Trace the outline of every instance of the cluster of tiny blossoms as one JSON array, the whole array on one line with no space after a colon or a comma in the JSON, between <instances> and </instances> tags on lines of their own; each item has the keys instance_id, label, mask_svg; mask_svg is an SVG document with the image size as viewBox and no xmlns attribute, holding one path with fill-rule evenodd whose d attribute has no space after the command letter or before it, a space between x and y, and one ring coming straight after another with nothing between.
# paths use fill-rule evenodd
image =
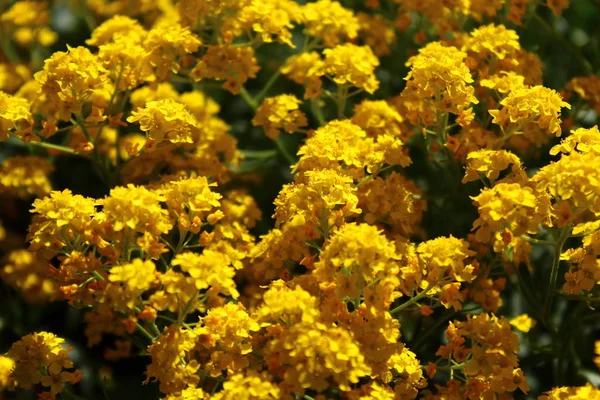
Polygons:
<instances>
[{"instance_id":1,"label":"cluster of tiny blossoms","mask_svg":"<svg viewBox=\"0 0 600 400\"><path fill-rule=\"evenodd\" d=\"M52 1L0 2L0 243L2 283L30 303L64 302L79 310L88 347L101 347L107 363L142 354L147 364L137 383L155 386L163 399L507 399L531 394L544 399L593 399L600 395L593 385L565 386L559 377L571 369L600 365L600 342L595 343L596 359L578 360L576 345L574 324L594 317L593 305L600 301L600 130L577 117L600 111L600 80L594 75L572 77L561 92L543 86L541 58L522 47L517 30L541 4L532 0L368 1L355 9L335 0L161 0L92 0L70 4L87 21L91 34L84 44L44 53L59 37L51 28ZM16 339L0 358L0 392L31 390L41 399L71 398L102 380L84 375L69 357L68 339L43 330ZM432 230L431 215L447 217L454 201L467 217L467 231L444 222ZM95 189L69 185L70 164L89 167ZM287 182L265 204L273 167L280 167ZM546 359L555 379L543 384L527 377ZM411 33L418 49L399 48L398 39ZM569 1L548 1L544 3L558 16ZM27 232L20 231L19 209L27 206ZM387 97L382 93L393 80L401 82L400 90ZM531 259L547 253L550 265L539 265ZM262 74L269 76L260 90L251 89ZM388 66L390 60L406 59L404 76L399 65Z\"/></svg>"}]
</instances>

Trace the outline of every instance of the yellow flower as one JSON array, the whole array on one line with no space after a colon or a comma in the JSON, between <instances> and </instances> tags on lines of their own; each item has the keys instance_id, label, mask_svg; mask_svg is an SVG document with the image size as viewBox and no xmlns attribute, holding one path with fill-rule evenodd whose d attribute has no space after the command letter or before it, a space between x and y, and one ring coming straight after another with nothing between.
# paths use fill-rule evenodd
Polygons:
<instances>
[{"instance_id":1,"label":"yellow flower","mask_svg":"<svg viewBox=\"0 0 600 400\"><path fill-rule=\"evenodd\" d=\"M96 213L94 200L80 195L74 195L67 189L61 192L53 191L46 198L34 200L31 212L35 214L30 225L27 238L30 242L30 250L50 249L60 250L72 241L68 240L76 235L85 236L89 231L93 217Z\"/></svg>"},{"instance_id":2,"label":"yellow flower","mask_svg":"<svg viewBox=\"0 0 600 400\"><path fill-rule=\"evenodd\" d=\"M261 326L266 326L281 323L282 319L292 324L302 321L310 322L315 320L319 315L318 303L317 298L313 296L299 286L291 288L282 280L275 280L270 283L269 287L262 297L263 304L255 311L254 316Z\"/></svg>"},{"instance_id":3,"label":"yellow flower","mask_svg":"<svg viewBox=\"0 0 600 400\"><path fill-rule=\"evenodd\" d=\"M70 121L72 114L80 113L84 102L90 98L95 90L109 90L108 72L103 66L97 56L92 54L86 47L80 47L72 48L68 46L68 52L57 52L44 62L44 69L33 76L40 85L42 93L48 97L49 101L53 102L59 119Z\"/></svg>"},{"instance_id":4,"label":"yellow flower","mask_svg":"<svg viewBox=\"0 0 600 400\"><path fill-rule=\"evenodd\" d=\"M385 150L390 150L389 147L379 147L373 138L368 138L366 132L348 120L339 121L335 120L316 130L305 142L298 151L300 158L297 164L293 166L294 171L306 171L316 169L338 169L342 166L347 174L358 177L363 176L365 167L368 171L374 171L384 163L386 156ZM407 161L407 157L403 157L399 160L403 163Z\"/></svg>"},{"instance_id":5,"label":"yellow flower","mask_svg":"<svg viewBox=\"0 0 600 400\"><path fill-rule=\"evenodd\" d=\"M293 81L299 84L306 86L304 97L305 99L317 97L321 96L321 90L322 84L320 72L323 67L323 61L317 52L302 52L304 53L290 57L282 67L280 71Z\"/></svg>"},{"instance_id":6,"label":"yellow flower","mask_svg":"<svg viewBox=\"0 0 600 400\"><path fill-rule=\"evenodd\" d=\"M252 121L253 126L263 126L267 136L273 140L277 140L281 130L285 130L288 133L294 133L300 128L307 126L308 122L304 113L298 109L302 102L293 95L282 94L278 96L265 99L258 109L256 114Z\"/></svg>"},{"instance_id":7,"label":"yellow flower","mask_svg":"<svg viewBox=\"0 0 600 400\"><path fill-rule=\"evenodd\" d=\"M596 341L594 345L594 354L595 352L594 362L599 370L600 368L600 341Z\"/></svg>"},{"instance_id":8,"label":"yellow flower","mask_svg":"<svg viewBox=\"0 0 600 400\"><path fill-rule=\"evenodd\" d=\"M479 385L477 397L481 398L494 397L494 395L507 395L519 389L526 394L529 390L529 386L523 372L519 367L517 355L519 350L519 336L511 330L511 326L505 318L484 313L473 316L468 315L466 321L457 321L451 322L445 334L450 344L441 346L436 355L443 357L446 356L461 355L463 361L467 355L472 356L467 360L463 371L467 378L466 385L474 387Z\"/></svg>"},{"instance_id":9,"label":"yellow flower","mask_svg":"<svg viewBox=\"0 0 600 400\"><path fill-rule=\"evenodd\" d=\"M379 60L373 53L370 47L366 46L357 46L353 44L343 44L330 49L325 49L323 53L325 57L324 61L318 74L329 76L338 86L353 86L364 90L369 93L374 93L380 85L374 73L375 69L379 64Z\"/></svg>"},{"instance_id":10,"label":"yellow flower","mask_svg":"<svg viewBox=\"0 0 600 400\"><path fill-rule=\"evenodd\" d=\"M412 68L406 78L407 84L401 96L409 97L414 96L431 102L438 111L459 114L463 113L472 103L477 105L478 101L474 94L473 79L465 62L466 54L455 47L443 45L439 42L432 42L419 50L419 54L410 58L406 64Z\"/></svg>"},{"instance_id":11,"label":"yellow flower","mask_svg":"<svg viewBox=\"0 0 600 400\"><path fill-rule=\"evenodd\" d=\"M543 395L538 397L538 400L561 400L565 399L574 400L589 400L596 399L600 398L600 389L597 389L592 383L588 383L584 386L578 387L556 387L551 390L547 392Z\"/></svg>"},{"instance_id":12,"label":"yellow flower","mask_svg":"<svg viewBox=\"0 0 600 400\"><path fill-rule=\"evenodd\" d=\"M16 134L19 134L18 130L26 127L33 123L33 118L30 109L30 104L25 98L15 97L0 91L0 141L6 140L10 131L17 130Z\"/></svg>"},{"instance_id":13,"label":"yellow flower","mask_svg":"<svg viewBox=\"0 0 600 400\"><path fill-rule=\"evenodd\" d=\"M116 15L105 21L93 30L90 39L86 40L86 44L93 46L100 46L114 41L120 37L124 37L133 42L139 44L147 34L147 31L142 27L138 21L127 16L121 15Z\"/></svg>"},{"instance_id":14,"label":"yellow flower","mask_svg":"<svg viewBox=\"0 0 600 400\"><path fill-rule=\"evenodd\" d=\"M138 122L142 131L146 132L148 138L156 142L157 144L167 140L173 143L193 143L193 131L197 129L197 121L184 105L170 99L162 99L164 100L151 101L146 103L144 108L133 111L127 122Z\"/></svg>"},{"instance_id":15,"label":"yellow flower","mask_svg":"<svg viewBox=\"0 0 600 400\"><path fill-rule=\"evenodd\" d=\"M396 34L392 22L381 15L371 15L360 12L357 15L360 25L359 36L364 43L372 49L377 56L383 56L391 53L390 46L396 42Z\"/></svg>"},{"instance_id":16,"label":"yellow flower","mask_svg":"<svg viewBox=\"0 0 600 400\"><path fill-rule=\"evenodd\" d=\"M568 154L577 151L581 153L585 153L592 152L600 155L600 132L597 125L589 129L583 128L579 128L575 130L571 131L571 135L561 141L561 143L552 147L550 151L551 156L561 153Z\"/></svg>"},{"instance_id":17,"label":"yellow flower","mask_svg":"<svg viewBox=\"0 0 600 400\"><path fill-rule=\"evenodd\" d=\"M502 229L506 229L514 236L520 236L526 234L534 234L538 232L541 223L550 225L550 214L551 210L550 197L543 192L531 187L526 184L501 182L490 188L483 189L478 196L472 197L474 204L478 206L479 218L473 223L473 230L476 230L476 240L486 244L491 239L491 235Z\"/></svg>"},{"instance_id":18,"label":"yellow flower","mask_svg":"<svg viewBox=\"0 0 600 400\"><path fill-rule=\"evenodd\" d=\"M172 22L160 24L149 31L143 42L144 47L148 53L148 57L150 64L156 68L156 75L159 80L166 80L171 72L177 73L181 66L181 58L197 51L201 44L200 39L188 29L190 28Z\"/></svg>"},{"instance_id":19,"label":"yellow flower","mask_svg":"<svg viewBox=\"0 0 600 400\"><path fill-rule=\"evenodd\" d=\"M277 227L288 225L294 227L305 226L310 237L310 233L319 231L326 236L332 227L343 223L344 218L360 213L360 209L357 208L358 199L355 194L356 188L351 177L340 174L334 170L325 169L304 172L306 182L285 185L274 202L276 207L274 216Z\"/></svg>"},{"instance_id":20,"label":"yellow flower","mask_svg":"<svg viewBox=\"0 0 600 400\"><path fill-rule=\"evenodd\" d=\"M326 47L333 47L343 41L351 40L356 38L360 27L359 21L352 11L343 7L339 2L330 0L318 0L318 1L305 4L302 9L302 18L305 28L304 34L320 39Z\"/></svg>"},{"instance_id":21,"label":"yellow flower","mask_svg":"<svg viewBox=\"0 0 600 400\"><path fill-rule=\"evenodd\" d=\"M526 314L522 314L515 317L508 322L517 329L522 332L526 333L530 331L536 325L536 321L530 317Z\"/></svg>"},{"instance_id":22,"label":"yellow flower","mask_svg":"<svg viewBox=\"0 0 600 400\"><path fill-rule=\"evenodd\" d=\"M584 77L575 77L568 82L565 89L569 91L574 92L592 109L593 109L600 114L600 77L594 75Z\"/></svg>"},{"instance_id":23,"label":"yellow flower","mask_svg":"<svg viewBox=\"0 0 600 400\"><path fill-rule=\"evenodd\" d=\"M511 165L513 175L522 177L526 177L522 169L520 159L514 154L505 150L479 150L471 152L467 155L466 172L462 182L464 183L474 181L480 179L481 174L485 175L492 183L499 177L500 173Z\"/></svg>"},{"instance_id":24,"label":"yellow flower","mask_svg":"<svg viewBox=\"0 0 600 400\"><path fill-rule=\"evenodd\" d=\"M509 134L522 133L526 134L530 131L539 131L546 132L560 136L561 134L560 121L560 110L562 107L571 108L569 104L563 101L561 97L556 91L540 86L532 86L534 87L517 89L510 92L500 103L503 108L489 111L493 118L492 122L500 126L504 129L505 134Z\"/></svg>"},{"instance_id":25,"label":"yellow flower","mask_svg":"<svg viewBox=\"0 0 600 400\"><path fill-rule=\"evenodd\" d=\"M552 11L555 15L559 16L561 15L563 10L567 8L569 5L569 0L547 0L547 4L548 6Z\"/></svg>"},{"instance_id":26,"label":"yellow flower","mask_svg":"<svg viewBox=\"0 0 600 400\"><path fill-rule=\"evenodd\" d=\"M191 353L195 346L197 337L191 330L181 328L174 324L166 328L163 332L148 348L148 353L153 361L147 367L146 372L147 378L145 384L151 380L159 382L159 388L161 392L166 394L180 391L189 386L194 386L200 381L197 372L199 368L199 363L195 360L191 359Z\"/></svg>"},{"instance_id":27,"label":"yellow flower","mask_svg":"<svg viewBox=\"0 0 600 400\"><path fill-rule=\"evenodd\" d=\"M223 218L223 213L219 210L221 195L210 189L217 186L214 182L210 185L206 177L197 177L172 181L162 186L159 191L163 196L173 219L177 221L180 229L185 232L190 231L194 233L199 233L202 228L207 224L213 225L218 221Z\"/></svg>"},{"instance_id":28,"label":"yellow flower","mask_svg":"<svg viewBox=\"0 0 600 400\"><path fill-rule=\"evenodd\" d=\"M131 311L143 292L149 290L157 281L157 273L155 265L151 260L144 260L137 258L131 262L111 267L108 277L110 283L106 290L109 304L113 307L118 307L122 304L127 306Z\"/></svg>"},{"instance_id":29,"label":"yellow flower","mask_svg":"<svg viewBox=\"0 0 600 400\"><path fill-rule=\"evenodd\" d=\"M475 252L469 249L469 243L463 239L458 239L453 236L435 238L419 244L416 249L420 264L422 265L422 271L427 274L426 279L429 285L439 284L441 281L472 282L475 278L473 265L469 263L465 264L468 258L474 256Z\"/></svg>"},{"instance_id":30,"label":"yellow flower","mask_svg":"<svg viewBox=\"0 0 600 400\"><path fill-rule=\"evenodd\" d=\"M354 108L354 114L350 121L365 130L369 137L375 138L382 135L390 135L394 137L399 137L404 140L408 134L402 132L402 125L404 118L400 115L398 111L391 106L385 101L364 100Z\"/></svg>"},{"instance_id":31,"label":"yellow flower","mask_svg":"<svg viewBox=\"0 0 600 400\"><path fill-rule=\"evenodd\" d=\"M498 74L480 80L479 83L482 87L488 88L496 91L500 93L502 97L513 90L522 89L526 88L525 81L525 77L522 76L512 71L507 72L503 71Z\"/></svg>"},{"instance_id":32,"label":"yellow flower","mask_svg":"<svg viewBox=\"0 0 600 400\"><path fill-rule=\"evenodd\" d=\"M205 399L207 395L202 389L198 388L188 387L180 392L170 393L164 400L198 400Z\"/></svg>"},{"instance_id":33,"label":"yellow flower","mask_svg":"<svg viewBox=\"0 0 600 400\"><path fill-rule=\"evenodd\" d=\"M590 151L585 153L575 152L568 154L563 154L559 161L542 167L532 178L540 190L545 190L559 203L564 203L572 213L578 210L588 209L596 215L600 215L600 197L596 194L600 192L600 159L597 153ZM580 147L574 140L567 145L571 146Z\"/></svg>"},{"instance_id":34,"label":"yellow flower","mask_svg":"<svg viewBox=\"0 0 600 400\"><path fill-rule=\"evenodd\" d=\"M15 156L3 161L2 165L0 165L0 193L13 195L26 200L32 196L39 197L43 197L49 193L52 189L48 175L54 171L54 167L48 163L46 159L34 156Z\"/></svg>"},{"instance_id":35,"label":"yellow flower","mask_svg":"<svg viewBox=\"0 0 600 400\"><path fill-rule=\"evenodd\" d=\"M224 254L211 250L205 249L202 254L187 252L177 254L172 261L172 266L179 266L180 270L190 275L197 290L204 290L210 287L215 291L234 298L235 299L239 297L234 280L235 270L231 265L231 260Z\"/></svg>"},{"instance_id":36,"label":"yellow flower","mask_svg":"<svg viewBox=\"0 0 600 400\"><path fill-rule=\"evenodd\" d=\"M197 81L208 78L208 79L225 80L223 87L227 90L234 94L239 94L242 87L247 80L255 77L260 68L256 59L254 49L246 46L242 47L237 47L229 45L216 45L214 46L208 46L206 53L190 73L190 77Z\"/></svg>"},{"instance_id":37,"label":"yellow flower","mask_svg":"<svg viewBox=\"0 0 600 400\"><path fill-rule=\"evenodd\" d=\"M512 57L520 49L519 38L515 30L508 29L503 25L497 25L491 24L480 27L471 32L464 46L464 50L468 52L474 53L475 57L483 61L490 58L501 60Z\"/></svg>"},{"instance_id":38,"label":"yellow flower","mask_svg":"<svg viewBox=\"0 0 600 400\"><path fill-rule=\"evenodd\" d=\"M318 323L298 323L285 330L278 336L267 343L266 353L267 365L275 366L280 365L285 367L280 374L285 388L296 393L302 394L307 389L313 389L319 392L324 390L331 385L330 379L344 391L350 390L350 384L358 382L360 378L370 374L371 370L366 363L360 348L348 331L342 328L317 322Z\"/></svg>"},{"instance_id":39,"label":"yellow flower","mask_svg":"<svg viewBox=\"0 0 600 400\"><path fill-rule=\"evenodd\" d=\"M363 211L364 221L370 224L385 224L391 231L400 233L407 237L412 234L420 231L420 223L427 206L426 201L420 198L422 193L415 184L396 172L393 172L385 178L377 177L361 184L358 189L359 206Z\"/></svg>"},{"instance_id":40,"label":"yellow flower","mask_svg":"<svg viewBox=\"0 0 600 400\"><path fill-rule=\"evenodd\" d=\"M9 389L13 389L16 382L11 378L11 373L15 366L15 362L11 358L4 356L0 356L0 392Z\"/></svg>"},{"instance_id":41,"label":"yellow flower","mask_svg":"<svg viewBox=\"0 0 600 400\"><path fill-rule=\"evenodd\" d=\"M148 59L147 51L141 45L127 36L121 35L114 40L99 46L98 57L102 62L104 66L110 73L111 78L117 90L134 89L142 83L146 81L154 81L156 77Z\"/></svg>"},{"instance_id":42,"label":"yellow flower","mask_svg":"<svg viewBox=\"0 0 600 400\"><path fill-rule=\"evenodd\" d=\"M102 199L97 200L96 204L102 206L102 212L97 215L95 219L100 223L110 226L112 231L119 232L127 229L141 233L148 232L157 236L169 232L173 227L168 211L161 207L161 202L165 201L165 197L157 192L151 191L143 187L137 187L131 184L126 187L117 187L112 189L109 195Z\"/></svg>"},{"instance_id":43,"label":"yellow flower","mask_svg":"<svg viewBox=\"0 0 600 400\"><path fill-rule=\"evenodd\" d=\"M39 384L48 389L52 397L61 392L63 383L76 384L81 378L82 374L79 370L70 371L73 367L73 363L69 358L70 347L63 347L65 340L47 332L31 333L14 343L5 355L14 361L15 365L10 377L15 383L17 387L27 389L35 385Z\"/></svg>"},{"instance_id":44,"label":"yellow flower","mask_svg":"<svg viewBox=\"0 0 600 400\"><path fill-rule=\"evenodd\" d=\"M130 101L134 111L137 109L144 108L146 103L159 100L170 99L187 105L187 104L179 100L179 94L170 82L161 82L146 86L141 87L131 92Z\"/></svg>"},{"instance_id":45,"label":"yellow flower","mask_svg":"<svg viewBox=\"0 0 600 400\"><path fill-rule=\"evenodd\" d=\"M294 27L293 22L301 20L301 8L296 2L289 0L252 0L248 5L242 8L236 17L241 28L252 30L258 34L264 42L268 43L272 42L274 36L279 43L284 43L295 49L295 45L292 42L292 35L291 31Z\"/></svg>"},{"instance_id":46,"label":"yellow flower","mask_svg":"<svg viewBox=\"0 0 600 400\"><path fill-rule=\"evenodd\" d=\"M247 312L242 304L230 302L221 307L209 310L207 315L200 320L201 324L194 329L194 333L198 336L198 342L201 347L199 351L211 354L205 367L212 376L220 376L223 370L236 373L246 370L250 362L249 355L253 351L252 340L252 334L260 329L259 325Z\"/></svg>"},{"instance_id":47,"label":"yellow flower","mask_svg":"<svg viewBox=\"0 0 600 400\"><path fill-rule=\"evenodd\" d=\"M281 399L280 390L278 386L273 382L273 378L264 373L260 375L250 369L245 374L237 373L227 377L227 379L223 384L223 390L210 397L214 400L256 400Z\"/></svg>"},{"instance_id":48,"label":"yellow flower","mask_svg":"<svg viewBox=\"0 0 600 400\"><path fill-rule=\"evenodd\" d=\"M333 290L339 299L353 301L359 298L367 289L377 292L385 285L397 286L399 282L397 276L399 272L398 256L393 242L389 241L376 227L365 224L348 223L334 232L315 265L313 273L323 291ZM395 298L393 293L389 293L388 297L384 296L373 304L370 297L365 295L365 301L368 307L374 307L379 311L385 310Z\"/></svg>"},{"instance_id":49,"label":"yellow flower","mask_svg":"<svg viewBox=\"0 0 600 400\"><path fill-rule=\"evenodd\" d=\"M59 299L58 286L55 278L51 275L51 271L48 267L48 261L44 259L37 254L27 250L14 250L7 255L4 259L2 268L0 270L0 276L5 283L19 290L28 302L37 303Z\"/></svg>"},{"instance_id":50,"label":"yellow flower","mask_svg":"<svg viewBox=\"0 0 600 400\"><path fill-rule=\"evenodd\" d=\"M8 10L4 11L0 17L0 22L4 24L9 24L15 26L27 26L36 27L46 25L49 23L50 14L48 8L48 4L36 1L20 1L13 4Z\"/></svg>"}]
</instances>

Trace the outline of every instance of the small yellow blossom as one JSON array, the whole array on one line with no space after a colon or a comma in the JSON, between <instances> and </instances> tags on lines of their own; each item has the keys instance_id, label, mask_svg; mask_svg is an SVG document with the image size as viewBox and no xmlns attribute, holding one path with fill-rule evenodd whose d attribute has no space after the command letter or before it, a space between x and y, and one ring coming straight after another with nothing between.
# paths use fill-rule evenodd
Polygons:
<instances>
[{"instance_id":1,"label":"small yellow blossom","mask_svg":"<svg viewBox=\"0 0 600 400\"><path fill-rule=\"evenodd\" d=\"M485 243L491 239L491 235L502 229L507 229L513 236L520 236L526 234L537 234L541 223L549 224L551 207L550 202L550 197L546 194L531 187L517 183L504 183L498 183L491 188L483 189L479 195L472 198L479 210L479 218L474 222L473 227L476 232L476 240Z\"/></svg>"},{"instance_id":2,"label":"small yellow blossom","mask_svg":"<svg viewBox=\"0 0 600 400\"><path fill-rule=\"evenodd\" d=\"M565 399L574 400L589 400L596 399L600 398L600 389L596 388L592 383L588 383L584 386L578 387L556 387L551 390L547 392L543 395L538 397L538 400L561 400Z\"/></svg>"},{"instance_id":3,"label":"small yellow blossom","mask_svg":"<svg viewBox=\"0 0 600 400\"><path fill-rule=\"evenodd\" d=\"M196 35L192 33L188 27L184 27L176 23L171 22L156 26L149 31L143 42L143 46L147 50L148 54L149 63L156 68L156 77L161 80L166 80L170 72L178 73L182 61L180 59L186 55L197 51L201 44L200 40Z\"/></svg>"},{"instance_id":4,"label":"small yellow blossom","mask_svg":"<svg viewBox=\"0 0 600 400\"><path fill-rule=\"evenodd\" d=\"M39 303L59 298L58 287L55 279L51 274L48 262L35 253L27 250L14 250L5 257L0 268L0 276L4 282L20 291L26 300L33 303Z\"/></svg>"},{"instance_id":5,"label":"small yellow blossom","mask_svg":"<svg viewBox=\"0 0 600 400\"><path fill-rule=\"evenodd\" d=\"M191 351L194 349L197 336L190 330L181 328L174 324L169 326L148 348L148 353L151 357L152 361L147 367L146 374L147 376L146 383L152 380L159 381L159 387L161 392L166 393L178 392L189 386L194 386L199 380L197 373L200 366L196 360L189 360Z\"/></svg>"},{"instance_id":6,"label":"small yellow blossom","mask_svg":"<svg viewBox=\"0 0 600 400\"><path fill-rule=\"evenodd\" d=\"M113 231L118 232L128 229L133 231L142 233L147 231L155 235L160 235L168 232L172 229L173 225L169 217L168 211L161 207L161 203L166 199L160 194L149 190L144 187L137 187L131 184L126 187L117 187L111 190L109 196L102 199L97 200L96 204L102 206L102 212L97 215L95 219L100 223L109 225Z\"/></svg>"},{"instance_id":7,"label":"small yellow blossom","mask_svg":"<svg viewBox=\"0 0 600 400\"><path fill-rule=\"evenodd\" d=\"M330 386L330 379L344 391L350 390L350 384L358 382L361 377L368 375L371 371L366 363L358 345L347 330L333 325L329 326L318 322L316 323L299 323L285 330L277 337L267 343L267 361L272 373L280 375L286 388L295 393L303 393L307 389L321 391Z\"/></svg>"},{"instance_id":8,"label":"small yellow blossom","mask_svg":"<svg viewBox=\"0 0 600 400\"><path fill-rule=\"evenodd\" d=\"M1 91L0 92L0 141L6 140L8 138L9 132L16 130L15 134L19 134L19 130L25 128L30 125L33 121L29 103L26 99L12 96Z\"/></svg>"},{"instance_id":9,"label":"small yellow blossom","mask_svg":"<svg viewBox=\"0 0 600 400\"><path fill-rule=\"evenodd\" d=\"M105 90L109 87L108 72L103 66L97 56L93 54L86 48L81 46L74 48L68 47L68 52L57 52L45 61L43 70L34 75L36 81L40 84L42 93L47 96L50 101L54 103L58 118L68 122L73 115L80 113L84 102L89 100L95 90Z\"/></svg>"},{"instance_id":10,"label":"small yellow blossom","mask_svg":"<svg viewBox=\"0 0 600 400\"><path fill-rule=\"evenodd\" d=\"M308 123L306 116L299 108L301 101L292 95L285 94L265 99L258 109L256 114L252 121L253 126L263 126L268 137L276 141L282 129L288 133L294 133L300 128L305 127Z\"/></svg>"},{"instance_id":11,"label":"small yellow blossom","mask_svg":"<svg viewBox=\"0 0 600 400\"><path fill-rule=\"evenodd\" d=\"M265 374L260 375L254 372L250 371L245 374L238 373L227 377L227 379L223 384L223 390L215 394L211 399L216 400L269 400L282 399L279 387L273 383L272 377Z\"/></svg>"},{"instance_id":12,"label":"small yellow blossom","mask_svg":"<svg viewBox=\"0 0 600 400\"><path fill-rule=\"evenodd\" d=\"M471 103L477 104L479 100L474 96L473 79L465 61L467 54L452 46L445 46L438 42L432 42L419 50L419 54L410 58L406 64L412 68L406 78L407 85L401 95L409 97L413 95L425 100L431 101L438 111L459 114L463 113Z\"/></svg>"},{"instance_id":13,"label":"small yellow blossom","mask_svg":"<svg viewBox=\"0 0 600 400\"><path fill-rule=\"evenodd\" d=\"M379 60L368 46L358 46L351 44L344 44L323 51L325 58L319 74L329 76L337 85L344 86L353 86L364 90L369 93L374 93L380 85L374 73L375 69L379 64Z\"/></svg>"},{"instance_id":14,"label":"small yellow blossom","mask_svg":"<svg viewBox=\"0 0 600 400\"><path fill-rule=\"evenodd\" d=\"M125 37L130 41L140 44L147 33L145 29L141 26L139 22L127 16L121 15L115 15L115 16L105 21L97 27L93 31L90 39L86 40L87 45L98 46L111 42L120 37Z\"/></svg>"},{"instance_id":15,"label":"small yellow blossom","mask_svg":"<svg viewBox=\"0 0 600 400\"><path fill-rule=\"evenodd\" d=\"M526 333L530 331L536 325L536 321L530 317L526 314L522 314L518 316L513 318L509 321L512 326L513 326L520 331Z\"/></svg>"},{"instance_id":16,"label":"small yellow blossom","mask_svg":"<svg viewBox=\"0 0 600 400\"><path fill-rule=\"evenodd\" d=\"M11 373L15 366L15 362L11 358L1 355L0 356L0 392L9 389L13 389L15 384L14 380L11 377Z\"/></svg>"},{"instance_id":17,"label":"small yellow blossom","mask_svg":"<svg viewBox=\"0 0 600 400\"><path fill-rule=\"evenodd\" d=\"M559 136L561 135L560 121L560 110L564 107L571 109L570 105L562 100L561 96L556 91L540 86L534 86L530 88L523 88L511 91L500 103L502 108L489 111L493 118L492 122L500 126L504 129L505 134L526 133L533 130L538 130Z\"/></svg>"},{"instance_id":18,"label":"small yellow blossom","mask_svg":"<svg viewBox=\"0 0 600 400\"><path fill-rule=\"evenodd\" d=\"M62 191L52 191L49 196L42 199L36 199L33 203L33 207L31 211L34 215L29 230L28 238L31 250L38 250L46 248L59 250L70 243L69 237L87 234L91 226L92 218L96 213L95 200L78 195L73 195L69 189Z\"/></svg>"},{"instance_id":19,"label":"small yellow blossom","mask_svg":"<svg viewBox=\"0 0 600 400\"><path fill-rule=\"evenodd\" d=\"M291 80L306 87L304 97L305 99L317 97L321 95L321 90L322 84L320 72L323 68L323 61L317 52L302 52L304 53L290 57L283 66L281 70L283 74L287 75Z\"/></svg>"},{"instance_id":20,"label":"small yellow blossom","mask_svg":"<svg viewBox=\"0 0 600 400\"><path fill-rule=\"evenodd\" d=\"M228 45L218 45L214 46L209 46L205 54L198 64L191 71L190 76L197 81L204 79L209 79L224 80L224 88L234 94L239 94L242 87L247 80L255 77L260 68L258 65L253 48L249 47L236 47Z\"/></svg>"},{"instance_id":21,"label":"small yellow blossom","mask_svg":"<svg viewBox=\"0 0 600 400\"><path fill-rule=\"evenodd\" d=\"M521 160L514 154L504 150L480 150L478 151L470 152L467 156L466 172L462 182L464 183L474 181L480 179L481 174L485 175L492 182L499 178L500 173L511 165L513 174L517 176L524 174L521 168Z\"/></svg>"},{"instance_id":22,"label":"small yellow blossom","mask_svg":"<svg viewBox=\"0 0 600 400\"><path fill-rule=\"evenodd\" d=\"M302 21L305 27L305 34L317 38L327 47L337 46L340 42L355 39L360 28L360 24L358 19L351 10L344 8L339 2L330 0L318 0L318 1L305 4L302 10Z\"/></svg>"},{"instance_id":23,"label":"small yellow blossom","mask_svg":"<svg viewBox=\"0 0 600 400\"><path fill-rule=\"evenodd\" d=\"M26 389L35 385L40 384L49 391L52 397L61 392L63 383L75 384L81 379L82 373L77 370L71 371L73 363L69 358L70 347L63 347L65 340L47 332L38 332L23 337L18 341L13 343L6 355L14 361L15 366L11 373L11 378L18 387Z\"/></svg>"},{"instance_id":24,"label":"small yellow blossom","mask_svg":"<svg viewBox=\"0 0 600 400\"><path fill-rule=\"evenodd\" d=\"M34 156L15 156L4 161L0 166L0 194L7 194L16 196L23 199L29 198L32 196L39 197L43 197L49 193L52 189L48 175L54 171L54 167L48 163L45 159Z\"/></svg>"},{"instance_id":25,"label":"small yellow blossom","mask_svg":"<svg viewBox=\"0 0 600 400\"><path fill-rule=\"evenodd\" d=\"M142 131L146 132L148 138L154 141L158 144L165 140L175 143L193 143L193 130L197 129L197 121L184 105L175 101L168 99L147 102L144 108L137 111L133 111L131 116L126 120L129 122L138 122Z\"/></svg>"},{"instance_id":26,"label":"small yellow blossom","mask_svg":"<svg viewBox=\"0 0 600 400\"><path fill-rule=\"evenodd\" d=\"M177 266L192 277L196 289L200 290L204 290L210 287L215 291L234 298L238 298L239 294L236 288L236 283L232 280L235 274L235 270L231 265L231 261L226 255L205 249L202 254L187 252L176 255L172 262L172 266Z\"/></svg>"}]
</instances>

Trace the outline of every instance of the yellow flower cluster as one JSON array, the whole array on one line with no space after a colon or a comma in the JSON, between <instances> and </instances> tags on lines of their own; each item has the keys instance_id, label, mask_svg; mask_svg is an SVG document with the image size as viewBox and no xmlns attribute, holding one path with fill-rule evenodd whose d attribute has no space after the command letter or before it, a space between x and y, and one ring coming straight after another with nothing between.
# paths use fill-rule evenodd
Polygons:
<instances>
[{"instance_id":1,"label":"yellow flower cluster","mask_svg":"<svg viewBox=\"0 0 600 400\"><path fill-rule=\"evenodd\" d=\"M589 341L600 291L600 132L595 125L600 108L600 84L586 46L572 46L549 18L568 8L566 0L369 0L362 2L327 0L88 0L55 5L46 0L0 3L0 278L3 285L39 308L46 302L65 301L81 311L88 346L102 346L104 358L113 363L135 354L145 360L145 382L164 399L299 399L316 400L507 399L536 393L539 400L597 398L598 390L583 381L582 368L600 364L600 342ZM41 330L16 340L0 358L0 391L29 389L45 398L91 396L69 356L67 340ZM518 37L535 23L552 32L551 46L565 46L581 68L581 76L553 76L552 89L543 85L543 58L530 51L536 44ZM49 51L52 42L63 47L65 36L50 30L62 9L68 9L90 28L81 46ZM14 323L12 314L5 319L12 334L31 326ZM84 357L77 357L78 369L93 370Z\"/></svg>"},{"instance_id":2,"label":"yellow flower cluster","mask_svg":"<svg viewBox=\"0 0 600 400\"><path fill-rule=\"evenodd\" d=\"M35 385L41 385L48 393L48 398L54 399L57 394L63 391L63 384L75 384L81 379L82 373L78 370L73 370L73 363L69 358L68 354L71 348L62 346L65 340L47 332L41 332L25 336L13 344L5 356L14 361L14 366L10 374L9 379L15 387L24 388L29 388Z\"/></svg>"}]
</instances>

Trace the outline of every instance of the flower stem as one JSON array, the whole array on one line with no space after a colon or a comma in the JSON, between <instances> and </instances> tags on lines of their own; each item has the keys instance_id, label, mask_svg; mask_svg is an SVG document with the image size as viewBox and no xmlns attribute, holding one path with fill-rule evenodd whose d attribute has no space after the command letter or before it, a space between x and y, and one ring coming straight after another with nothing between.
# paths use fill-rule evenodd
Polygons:
<instances>
[{"instance_id":1,"label":"flower stem","mask_svg":"<svg viewBox=\"0 0 600 400\"><path fill-rule=\"evenodd\" d=\"M427 288L417 295L411 298L411 299L390 311L389 313L392 315L396 314L416 303L421 299L425 297L427 294L435 285L430 283Z\"/></svg>"},{"instance_id":2,"label":"flower stem","mask_svg":"<svg viewBox=\"0 0 600 400\"><path fill-rule=\"evenodd\" d=\"M571 232L571 227L566 225L561 231L555 245L554 252L554 258L553 262L550 276L550 280L544 303L543 310L543 314L544 320L548 320L550 311L552 306L553 299L559 270L560 262L560 258L564 244L569 237Z\"/></svg>"}]
</instances>

